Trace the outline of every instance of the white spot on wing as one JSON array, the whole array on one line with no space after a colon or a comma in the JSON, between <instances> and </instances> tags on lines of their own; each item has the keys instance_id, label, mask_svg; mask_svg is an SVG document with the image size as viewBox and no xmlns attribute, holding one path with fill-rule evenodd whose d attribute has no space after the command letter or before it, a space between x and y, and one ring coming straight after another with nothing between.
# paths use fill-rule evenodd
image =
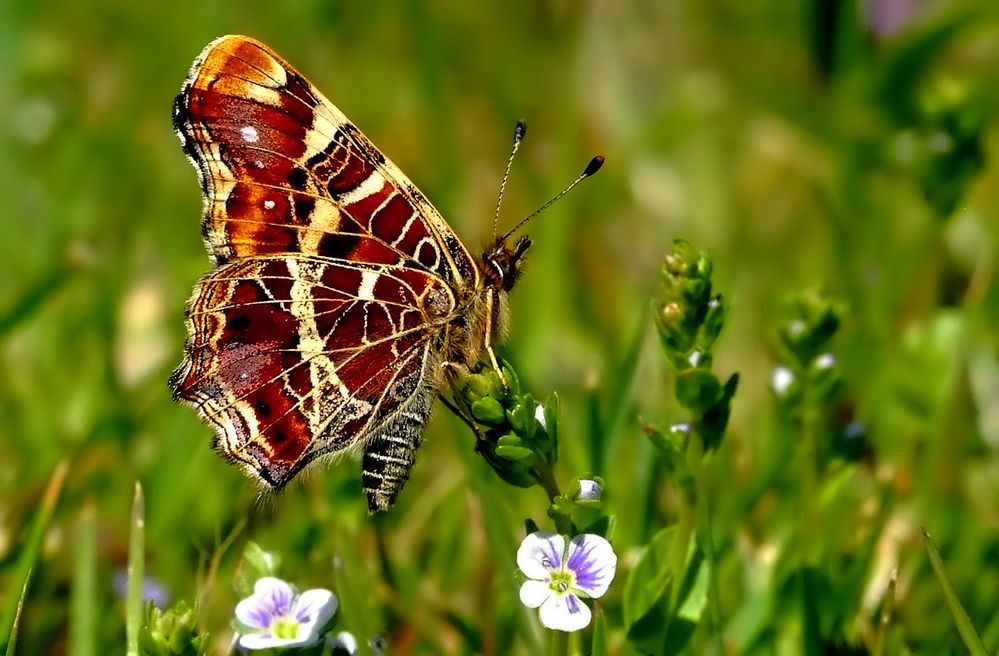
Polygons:
<instances>
[{"instance_id":1,"label":"white spot on wing","mask_svg":"<svg viewBox=\"0 0 999 656\"><path fill-rule=\"evenodd\" d=\"M263 203L263 207L268 210L274 209L275 205L275 201L271 200L265 200Z\"/></svg>"},{"instance_id":2,"label":"white spot on wing","mask_svg":"<svg viewBox=\"0 0 999 656\"><path fill-rule=\"evenodd\" d=\"M374 300L374 287L379 277L379 273L365 270L367 271L362 271L362 279L358 291L358 298L361 300Z\"/></svg>"},{"instance_id":3,"label":"white spot on wing","mask_svg":"<svg viewBox=\"0 0 999 656\"><path fill-rule=\"evenodd\" d=\"M373 171L362 183L352 190L343 194L339 199L342 204L347 205L354 203L382 190L386 181L377 171Z\"/></svg>"},{"instance_id":4,"label":"white spot on wing","mask_svg":"<svg viewBox=\"0 0 999 656\"><path fill-rule=\"evenodd\" d=\"M258 132L255 127L251 126L244 126L240 131L241 135L246 142L250 143L254 143L258 142L259 138Z\"/></svg>"}]
</instances>

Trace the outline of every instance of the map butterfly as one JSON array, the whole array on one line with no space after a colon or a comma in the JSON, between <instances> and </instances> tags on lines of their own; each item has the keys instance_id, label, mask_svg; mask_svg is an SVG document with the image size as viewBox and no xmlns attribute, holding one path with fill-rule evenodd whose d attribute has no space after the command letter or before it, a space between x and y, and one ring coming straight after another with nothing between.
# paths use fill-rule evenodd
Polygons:
<instances>
[{"instance_id":1,"label":"map butterfly","mask_svg":"<svg viewBox=\"0 0 999 656\"><path fill-rule=\"evenodd\" d=\"M195 61L174 106L174 123L184 149L198 173L204 196L203 238L214 268L196 286L185 311L189 336L183 361L169 380L176 399L189 403L216 432L214 445L222 455L271 488L279 490L316 459L361 450L362 480L371 512L389 509L408 478L436 393L452 382L456 372L487 355L496 366L491 347L506 328L506 295L516 281L531 240L498 238L480 257L472 256L427 198L330 101L268 46L245 36L224 36L209 44Z\"/></svg>"}]
</instances>

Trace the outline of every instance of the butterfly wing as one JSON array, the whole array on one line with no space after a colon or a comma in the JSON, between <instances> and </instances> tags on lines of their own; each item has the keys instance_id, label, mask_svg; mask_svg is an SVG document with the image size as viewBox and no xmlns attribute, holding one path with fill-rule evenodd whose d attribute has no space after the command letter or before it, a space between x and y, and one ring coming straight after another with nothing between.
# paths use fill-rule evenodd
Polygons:
<instances>
[{"instance_id":1,"label":"butterfly wing","mask_svg":"<svg viewBox=\"0 0 999 656\"><path fill-rule=\"evenodd\" d=\"M364 481L372 510L387 507L404 483L430 408L437 342L443 319L457 307L454 290L479 284L478 271L467 251L425 196L304 78L265 45L243 36L226 36L210 44L196 60L175 105L174 116L178 134L199 175L206 201L202 227L208 252L218 268L201 280L188 306L188 342L185 359L170 380L177 398L190 402L216 430L218 449L272 486L281 487L314 458L365 444Z\"/></svg>"}]
</instances>

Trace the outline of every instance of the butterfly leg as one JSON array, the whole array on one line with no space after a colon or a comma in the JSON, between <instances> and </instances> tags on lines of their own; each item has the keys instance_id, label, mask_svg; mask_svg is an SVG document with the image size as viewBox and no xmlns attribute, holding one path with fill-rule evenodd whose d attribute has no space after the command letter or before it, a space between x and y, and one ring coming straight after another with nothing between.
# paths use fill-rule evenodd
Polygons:
<instances>
[{"instance_id":1,"label":"butterfly leg","mask_svg":"<svg viewBox=\"0 0 999 656\"><path fill-rule=\"evenodd\" d=\"M491 365L498 374L500 381L504 388L508 387L504 374L492 347L492 335L494 327L493 325L495 313L494 310L494 304L496 300L494 290L488 288L486 300L486 319L484 343L484 348L489 357Z\"/></svg>"}]
</instances>

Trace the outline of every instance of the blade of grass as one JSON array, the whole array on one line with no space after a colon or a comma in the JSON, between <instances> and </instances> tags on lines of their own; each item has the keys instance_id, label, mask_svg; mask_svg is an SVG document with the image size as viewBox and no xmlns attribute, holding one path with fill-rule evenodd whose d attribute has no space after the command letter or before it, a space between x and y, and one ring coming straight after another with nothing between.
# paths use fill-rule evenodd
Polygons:
<instances>
[{"instance_id":1,"label":"blade of grass","mask_svg":"<svg viewBox=\"0 0 999 656\"><path fill-rule=\"evenodd\" d=\"M369 586L364 585L366 573L354 546L358 541L346 527L339 527L335 534L336 538L336 555L334 559L334 578L340 603L339 608L343 622L342 626L351 632L357 639L359 654L365 656L371 653L367 642L375 635L376 629L372 626L371 599L361 591Z\"/></svg>"},{"instance_id":2,"label":"blade of grass","mask_svg":"<svg viewBox=\"0 0 999 656\"><path fill-rule=\"evenodd\" d=\"M606 619L602 609L599 605L595 605L593 611L594 623L593 621L592 641L590 651L590 656L607 656L608 652L607 647L607 636Z\"/></svg>"},{"instance_id":3,"label":"blade of grass","mask_svg":"<svg viewBox=\"0 0 999 656\"><path fill-rule=\"evenodd\" d=\"M959 633L967 649L972 656L989 656L970 619L960 602L946 572L943 562L928 532L924 528L922 532L924 545L927 551L931 564L943 591L945 599L953 617Z\"/></svg>"},{"instance_id":4,"label":"blade of grass","mask_svg":"<svg viewBox=\"0 0 999 656\"><path fill-rule=\"evenodd\" d=\"M56 505L60 496L68 469L68 461L64 460L57 466L50 479L28 533L24 548L17 561L14 571L13 581L21 581L21 586L12 586L3 601L3 611L0 615L0 644L6 644L6 654L13 654L21 612L30 581L32 571L39 559L42 543Z\"/></svg>"},{"instance_id":5,"label":"blade of grass","mask_svg":"<svg viewBox=\"0 0 999 656\"><path fill-rule=\"evenodd\" d=\"M59 267L49 273L24 292L10 307L0 314L0 336L4 335L22 321L28 318L52 295L59 290L68 279L69 270L65 267Z\"/></svg>"},{"instance_id":6,"label":"blade of grass","mask_svg":"<svg viewBox=\"0 0 999 656\"><path fill-rule=\"evenodd\" d=\"M144 496L141 484L136 480L131 519L131 526L129 544L128 569L128 579L126 601L126 639L128 656L138 656L138 639L143 617L144 542Z\"/></svg>"},{"instance_id":7,"label":"blade of grass","mask_svg":"<svg viewBox=\"0 0 999 656\"><path fill-rule=\"evenodd\" d=\"M75 543L75 567L71 598L71 610L69 632L70 636L69 653L75 656L92 656L96 654L96 629L97 621L96 612L99 607L96 582L97 578L96 516L94 505L88 503L81 512L78 522L78 531Z\"/></svg>"},{"instance_id":8,"label":"blade of grass","mask_svg":"<svg viewBox=\"0 0 999 656\"><path fill-rule=\"evenodd\" d=\"M876 638L874 653L875 656L883 656L888 632L894 611L895 598L898 574L897 567L891 573L886 593L883 602Z\"/></svg>"},{"instance_id":9,"label":"blade of grass","mask_svg":"<svg viewBox=\"0 0 999 656\"><path fill-rule=\"evenodd\" d=\"M29 569L28 575L25 579L19 596L15 614L10 631L9 638L5 652L6 656L14 656L18 630L19 621L23 607L23 603L26 595L30 578L31 570Z\"/></svg>"}]
</instances>

